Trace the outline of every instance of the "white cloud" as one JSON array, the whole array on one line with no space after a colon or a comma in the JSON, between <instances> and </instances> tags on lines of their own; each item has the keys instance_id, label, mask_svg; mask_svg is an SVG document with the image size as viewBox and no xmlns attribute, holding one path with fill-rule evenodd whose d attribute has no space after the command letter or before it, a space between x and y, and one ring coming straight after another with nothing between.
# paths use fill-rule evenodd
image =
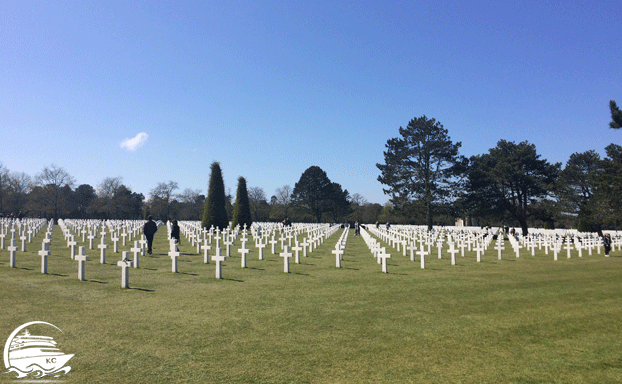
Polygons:
<instances>
[{"instance_id":1,"label":"white cloud","mask_svg":"<svg viewBox=\"0 0 622 384\"><path fill-rule=\"evenodd\" d=\"M137 134L134 138L128 138L122 141L120 145L121 147L126 149L130 151L135 151L140 147L146 142L148 138L148 134L144 132L142 132Z\"/></svg>"}]
</instances>

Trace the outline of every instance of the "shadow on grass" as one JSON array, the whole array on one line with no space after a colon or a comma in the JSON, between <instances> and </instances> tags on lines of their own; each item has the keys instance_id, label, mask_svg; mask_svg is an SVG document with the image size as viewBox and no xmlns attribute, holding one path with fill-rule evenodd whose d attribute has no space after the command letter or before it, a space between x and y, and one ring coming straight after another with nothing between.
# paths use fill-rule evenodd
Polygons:
<instances>
[{"instance_id":1,"label":"shadow on grass","mask_svg":"<svg viewBox=\"0 0 622 384\"><path fill-rule=\"evenodd\" d=\"M152 293L156 291L154 290L147 289L141 288L129 287L128 289L136 290L139 291Z\"/></svg>"},{"instance_id":2,"label":"shadow on grass","mask_svg":"<svg viewBox=\"0 0 622 384\"><path fill-rule=\"evenodd\" d=\"M248 267L248 269L263 271L265 271L265 269L253 267Z\"/></svg>"},{"instance_id":3,"label":"shadow on grass","mask_svg":"<svg viewBox=\"0 0 622 384\"><path fill-rule=\"evenodd\" d=\"M155 268L143 268L141 269L152 271L156 271L159 269Z\"/></svg>"},{"instance_id":4,"label":"shadow on grass","mask_svg":"<svg viewBox=\"0 0 622 384\"><path fill-rule=\"evenodd\" d=\"M24 270L31 271L34 269L22 267L17 267L14 269L19 269Z\"/></svg>"},{"instance_id":5,"label":"shadow on grass","mask_svg":"<svg viewBox=\"0 0 622 384\"><path fill-rule=\"evenodd\" d=\"M294 275L305 276L310 277L311 275L299 272L291 272L290 274Z\"/></svg>"},{"instance_id":6,"label":"shadow on grass","mask_svg":"<svg viewBox=\"0 0 622 384\"><path fill-rule=\"evenodd\" d=\"M62 277L67 277L70 275L66 275L54 273L49 273L49 275L57 276Z\"/></svg>"},{"instance_id":7,"label":"shadow on grass","mask_svg":"<svg viewBox=\"0 0 622 384\"><path fill-rule=\"evenodd\" d=\"M242 283L245 281L243 280L235 279L227 278L223 278L220 280L224 280L238 282Z\"/></svg>"},{"instance_id":8,"label":"shadow on grass","mask_svg":"<svg viewBox=\"0 0 622 384\"><path fill-rule=\"evenodd\" d=\"M199 276L198 274L185 272L176 272L179 274L194 276Z\"/></svg>"},{"instance_id":9,"label":"shadow on grass","mask_svg":"<svg viewBox=\"0 0 622 384\"><path fill-rule=\"evenodd\" d=\"M106 282L95 280L88 280L88 282L91 282L101 284L108 284L108 282Z\"/></svg>"}]
</instances>

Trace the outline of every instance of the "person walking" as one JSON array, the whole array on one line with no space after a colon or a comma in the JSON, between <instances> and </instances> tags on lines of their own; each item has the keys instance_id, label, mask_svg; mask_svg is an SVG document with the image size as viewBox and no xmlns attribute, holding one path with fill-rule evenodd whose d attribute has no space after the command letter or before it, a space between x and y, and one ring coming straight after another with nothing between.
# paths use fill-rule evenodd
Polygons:
<instances>
[{"instance_id":1,"label":"person walking","mask_svg":"<svg viewBox=\"0 0 622 384\"><path fill-rule=\"evenodd\" d=\"M148 250L147 249L148 254L152 254L152 245L154 236L158 229L156 223L153 221L152 216L148 216L148 220L146 224L145 222L143 229L143 232L147 240Z\"/></svg>"},{"instance_id":2,"label":"person walking","mask_svg":"<svg viewBox=\"0 0 622 384\"><path fill-rule=\"evenodd\" d=\"M180 228L176 219L172 221L171 232L171 238L174 239L175 239L176 244L179 244L180 242Z\"/></svg>"},{"instance_id":3,"label":"person walking","mask_svg":"<svg viewBox=\"0 0 622 384\"><path fill-rule=\"evenodd\" d=\"M609 254L611 250L611 239L610 234L605 234L603 237L603 243L605 251L605 257L609 257L610 256Z\"/></svg>"}]
</instances>

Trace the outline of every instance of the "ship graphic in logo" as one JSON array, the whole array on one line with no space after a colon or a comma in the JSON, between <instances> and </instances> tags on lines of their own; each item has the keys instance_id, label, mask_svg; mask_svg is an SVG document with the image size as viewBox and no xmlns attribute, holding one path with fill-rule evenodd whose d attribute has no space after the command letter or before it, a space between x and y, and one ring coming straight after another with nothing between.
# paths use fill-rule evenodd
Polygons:
<instances>
[{"instance_id":1,"label":"ship graphic in logo","mask_svg":"<svg viewBox=\"0 0 622 384\"><path fill-rule=\"evenodd\" d=\"M14 373L16 378L22 378L26 377L39 378L47 376L58 377L67 373L72 369L64 366L74 355L63 353L57 346L56 342L51 336L32 335L26 327L36 324L43 324L48 325L56 329L62 333L60 329L49 323L38 321L24 324L16 329L10 336L5 346L4 353L4 362L7 369L7 373Z\"/></svg>"}]
</instances>

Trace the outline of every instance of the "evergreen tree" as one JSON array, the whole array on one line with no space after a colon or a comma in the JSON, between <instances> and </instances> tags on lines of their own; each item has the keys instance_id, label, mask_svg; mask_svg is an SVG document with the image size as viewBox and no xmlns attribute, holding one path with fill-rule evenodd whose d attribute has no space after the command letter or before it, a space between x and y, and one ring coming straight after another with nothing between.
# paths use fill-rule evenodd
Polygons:
<instances>
[{"instance_id":1,"label":"evergreen tree","mask_svg":"<svg viewBox=\"0 0 622 384\"><path fill-rule=\"evenodd\" d=\"M610 108L612 117L612 121L610 123L610 128L616 129L620 129L622 126L622 113L614 100L610 100Z\"/></svg>"},{"instance_id":2,"label":"evergreen tree","mask_svg":"<svg viewBox=\"0 0 622 384\"><path fill-rule=\"evenodd\" d=\"M322 214L326 207L325 202L329 199L331 191L331 182L324 171L319 166L311 166L302 174L300 179L295 185L292 196L299 206L313 217L316 223L322 222Z\"/></svg>"},{"instance_id":3,"label":"evergreen tree","mask_svg":"<svg viewBox=\"0 0 622 384\"><path fill-rule=\"evenodd\" d=\"M495 216L506 213L520 224L524 236L528 234L528 219L537 213L535 203L544 201L551 195L561 164L551 164L537 154L535 145L524 142L517 144L504 140L500 140L495 148L491 148L487 154L471 157L467 175L468 179L466 186L466 202L477 212L482 215Z\"/></svg>"},{"instance_id":4,"label":"evergreen tree","mask_svg":"<svg viewBox=\"0 0 622 384\"><path fill-rule=\"evenodd\" d=\"M219 162L213 162L211 166L211 172L207 199L206 197L202 225L204 228L209 229L212 225L216 228L225 229L228 225L228 217L225 206L226 202L224 183Z\"/></svg>"},{"instance_id":5,"label":"evergreen tree","mask_svg":"<svg viewBox=\"0 0 622 384\"><path fill-rule=\"evenodd\" d=\"M238 186L237 191L236 200L233 207L233 211L232 226L234 227L239 224L242 228L245 223L248 229L252 223L251 213L246 181L244 177L239 177L238 182Z\"/></svg>"},{"instance_id":6,"label":"evergreen tree","mask_svg":"<svg viewBox=\"0 0 622 384\"><path fill-rule=\"evenodd\" d=\"M395 211L410 216L414 216L420 207L425 207L426 221L429 230L432 229L434 210L444 203L456 189L455 183L457 175L464 171L465 159L459 155L458 151L461 146L460 142L454 144L442 124L434 119L428 119L425 115L409 122L406 128L399 127L400 137L389 139L384 154L385 164L376 164L381 173L377 180L389 187L383 193L391 195L391 203Z\"/></svg>"}]
</instances>

